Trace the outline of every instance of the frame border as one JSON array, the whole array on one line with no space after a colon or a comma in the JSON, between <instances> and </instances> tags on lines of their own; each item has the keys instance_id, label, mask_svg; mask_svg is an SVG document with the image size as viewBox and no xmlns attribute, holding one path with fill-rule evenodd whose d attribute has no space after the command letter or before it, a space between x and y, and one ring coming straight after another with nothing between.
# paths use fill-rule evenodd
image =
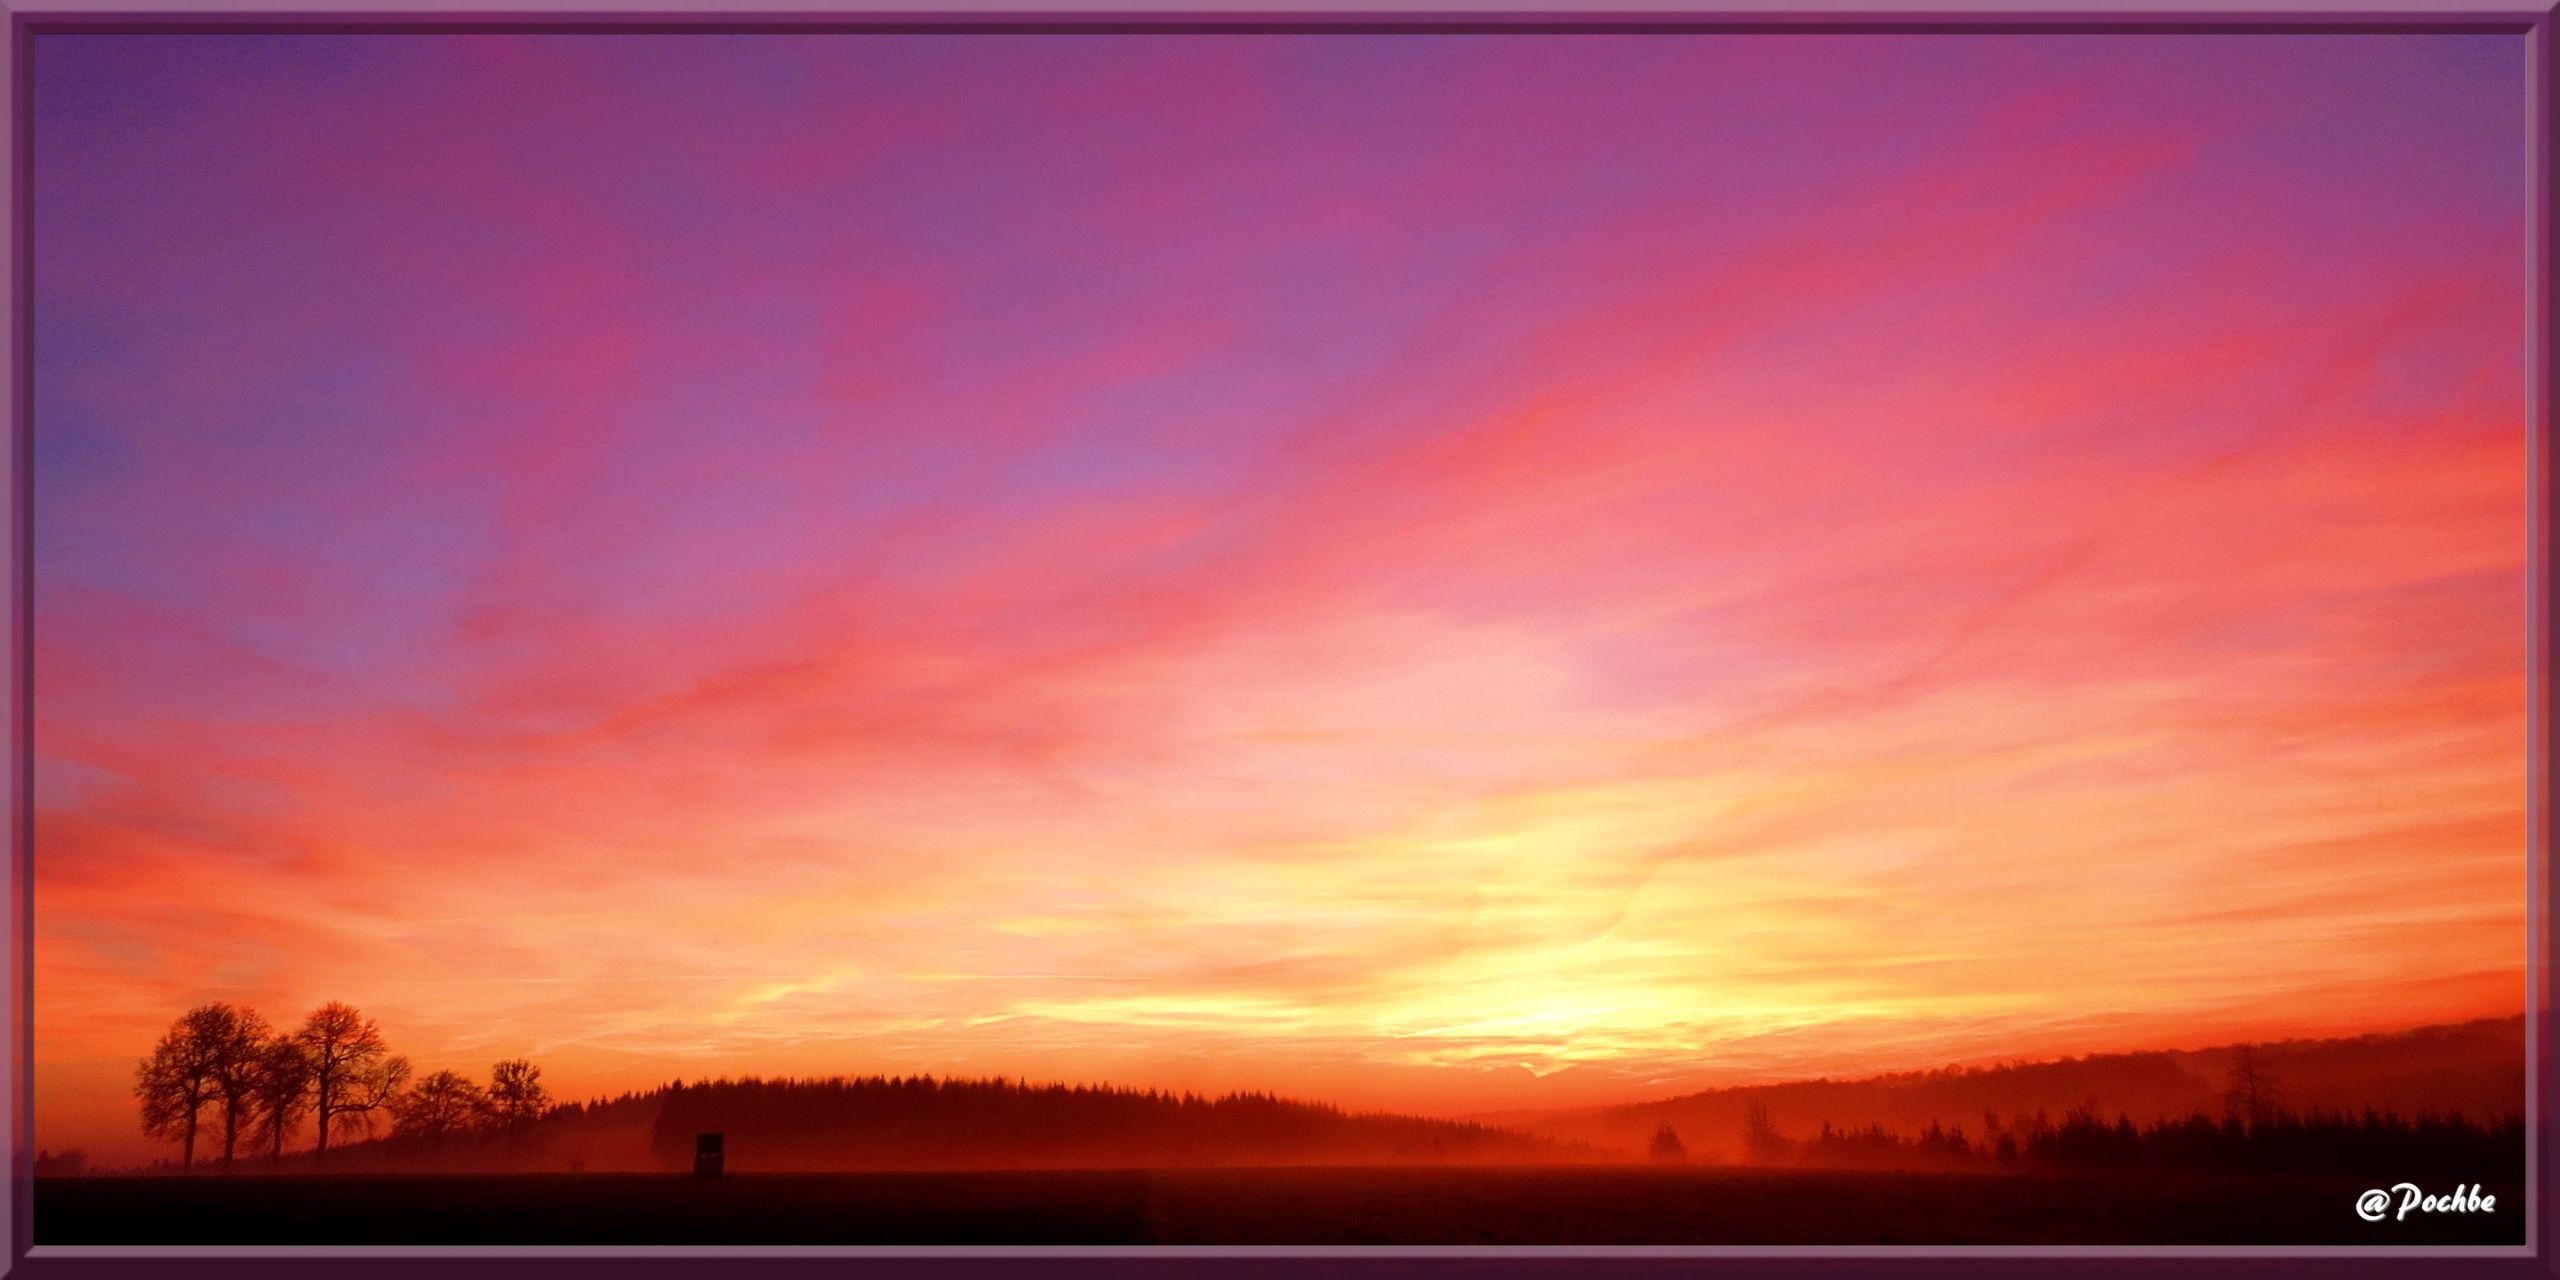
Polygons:
<instances>
[{"instance_id":1,"label":"frame border","mask_svg":"<svg viewBox=\"0 0 2560 1280\"><path fill-rule=\"evenodd\" d=\"M2077 11L2038 0L2006 12L1993 0L1947 9L1770 5L1594 10L1379 8L1315 10L1271 8L1138 10L1002 8L955 0L948 7L809 10L537 9L314 8L117 10L104 0L13 5L0 0L7 17L8 333L10 410L5 547L9 585L6 760L11 938L0 1005L13 1044L0 1065L10 1189L0 1208L0 1274L137 1276L179 1259L213 1278L309 1274L357 1259L365 1270L406 1277L453 1265L528 1277L570 1267L660 1275L718 1258L811 1275L818 1266L902 1274L1019 1274L1032 1267L1082 1276L1119 1274L1137 1263L1151 1273L1315 1267L1323 1274L1384 1275L1403 1268L1462 1267L1471 1274L1550 1276L1594 1266L1654 1274L1711 1267L1825 1278L1905 1267L1930 1275L2125 1274L2156 1267L2209 1268L2227 1274L2297 1274L2332 1265L2365 1276L2435 1276L2457 1266L2474 1275L2560 1275L2550 1247L2560 1221L2553 1030L2550 987L2553 884L2549 842L2552 697L2549 662L2554 140L2560 137L2560 96L2551 93L2554 0L2425 3L2366 9L2154 7L2114 0ZM717 34L2140 34L2483 34L2523 36L2529 66L2530 276L2527 359L2528 517L2527 1236L2524 1246L1057 1246L43 1246L33 1242L32 757L33 324L32 77L35 36L57 34Z\"/></svg>"}]
</instances>

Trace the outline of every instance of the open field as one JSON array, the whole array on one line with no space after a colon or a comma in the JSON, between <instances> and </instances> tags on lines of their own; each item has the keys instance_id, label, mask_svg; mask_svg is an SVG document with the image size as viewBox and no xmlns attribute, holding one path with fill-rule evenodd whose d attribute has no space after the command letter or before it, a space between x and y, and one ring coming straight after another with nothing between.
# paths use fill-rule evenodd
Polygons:
<instances>
[{"instance_id":1,"label":"open field","mask_svg":"<svg viewBox=\"0 0 2560 1280\"><path fill-rule=\"evenodd\" d=\"M98 1244L1486 1244L2521 1244L2525 1203L2521 1186L2491 1184L2495 1211L2364 1222L2353 1211L2356 1194L2391 1177L2199 1178L2146 1175L2034 1175L1589 1166L1457 1168L1303 1168L732 1175L713 1182L668 1175L99 1177L38 1181L33 1199L37 1245Z\"/></svg>"}]
</instances>

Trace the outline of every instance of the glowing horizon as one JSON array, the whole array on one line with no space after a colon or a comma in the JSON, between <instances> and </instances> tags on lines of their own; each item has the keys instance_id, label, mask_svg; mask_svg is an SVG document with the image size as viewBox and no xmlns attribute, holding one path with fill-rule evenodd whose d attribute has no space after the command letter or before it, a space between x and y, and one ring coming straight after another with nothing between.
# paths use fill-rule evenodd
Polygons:
<instances>
[{"instance_id":1,"label":"glowing horizon","mask_svg":"<svg viewBox=\"0 0 2560 1280\"><path fill-rule=\"evenodd\" d=\"M533 1056L565 1098L719 1073L930 1072L1274 1092L1427 1114L1626 1100L1741 1080L2421 1025L2524 1011L2527 856L2526 56L2512 37L42 37L35 39L35 1141L132 1157L131 1063L187 1005L227 998L285 1022L332 998L371 1012L422 1070Z\"/></svg>"}]
</instances>

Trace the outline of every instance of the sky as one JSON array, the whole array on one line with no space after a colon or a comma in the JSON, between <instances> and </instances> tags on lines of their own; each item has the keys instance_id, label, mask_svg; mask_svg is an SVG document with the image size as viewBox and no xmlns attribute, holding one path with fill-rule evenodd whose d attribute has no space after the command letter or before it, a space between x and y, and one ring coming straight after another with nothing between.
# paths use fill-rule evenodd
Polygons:
<instances>
[{"instance_id":1,"label":"sky","mask_svg":"<svg viewBox=\"0 0 2560 1280\"><path fill-rule=\"evenodd\" d=\"M361 1006L421 1071L530 1056L567 1098L723 1073L935 1072L1291 1094L1422 1113L1622 1101L1744 1081L2393 1028L2523 1011L2527 853L2527 60L2520 36L199 36L43 34L34 47L34 994L37 1143L139 1160L132 1064L187 1006L227 999L286 1024L333 998Z\"/></svg>"}]
</instances>

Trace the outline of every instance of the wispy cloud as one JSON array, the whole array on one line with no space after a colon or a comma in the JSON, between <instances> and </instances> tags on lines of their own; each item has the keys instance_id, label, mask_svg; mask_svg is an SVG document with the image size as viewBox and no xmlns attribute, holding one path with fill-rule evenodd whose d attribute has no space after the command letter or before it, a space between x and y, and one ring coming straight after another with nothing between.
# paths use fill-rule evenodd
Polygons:
<instances>
[{"instance_id":1,"label":"wispy cloud","mask_svg":"<svg viewBox=\"0 0 2560 1280\"><path fill-rule=\"evenodd\" d=\"M1612 1097L1728 1076L1817 1073L2513 1012L2523 1002L2525 449L2521 67L2492 40L967 40L44 38L37 43L37 1013L40 1122L102 1147L126 1140L120 1076L168 1016L217 995L287 1018L328 997L360 1002L430 1066L533 1052L571 1093L717 1070L960 1070L1304 1092L1429 1111Z\"/></svg>"}]
</instances>

